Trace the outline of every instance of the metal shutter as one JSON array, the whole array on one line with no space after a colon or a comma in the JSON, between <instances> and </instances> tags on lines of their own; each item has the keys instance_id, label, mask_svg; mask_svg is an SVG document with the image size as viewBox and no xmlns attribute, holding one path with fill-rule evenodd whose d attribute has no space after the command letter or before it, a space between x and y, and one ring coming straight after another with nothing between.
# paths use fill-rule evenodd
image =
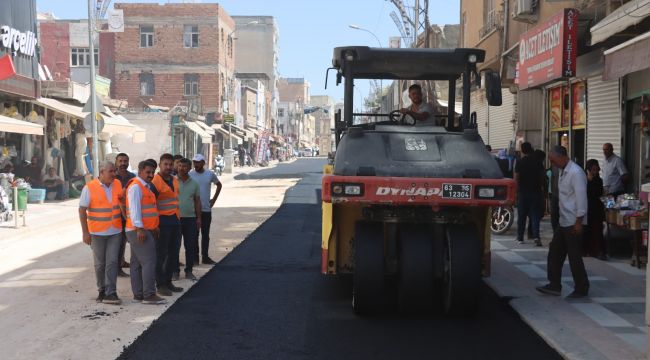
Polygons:
<instances>
[{"instance_id":1,"label":"metal shutter","mask_svg":"<svg viewBox=\"0 0 650 360\"><path fill-rule=\"evenodd\" d=\"M498 149L507 148L511 140L513 140L513 127L512 120L514 108L514 96L508 89L504 88L502 91L502 97L503 101L501 106L495 107L489 107L489 120L490 126L489 139L493 149Z\"/></svg>"},{"instance_id":2,"label":"metal shutter","mask_svg":"<svg viewBox=\"0 0 650 360\"><path fill-rule=\"evenodd\" d=\"M477 112L477 125L479 133L483 139L484 143L491 145L494 150L499 149L507 148L510 142L513 138L513 127L511 122L513 114L514 95L509 90L504 88L502 91L502 105L497 107L487 105L484 90L474 91L471 96L471 111Z\"/></svg>"},{"instance_id":3,"label":"metal shutter","mask_svg":"<svg viewBox=\"0 0 650 360\"><path fill-rule=\"evenodd\" d=\"M620 90L618 80L612 81L603 81L601 75L589 77L587 81L587 130L586 137L587 149L586 151L587 159L597 159L602 166L604 160L604 156L602 150L602 145L608 142L613 144L615 153L621 153L621 137L622 121L619 97Z\"/></svg>"}]
</instances>

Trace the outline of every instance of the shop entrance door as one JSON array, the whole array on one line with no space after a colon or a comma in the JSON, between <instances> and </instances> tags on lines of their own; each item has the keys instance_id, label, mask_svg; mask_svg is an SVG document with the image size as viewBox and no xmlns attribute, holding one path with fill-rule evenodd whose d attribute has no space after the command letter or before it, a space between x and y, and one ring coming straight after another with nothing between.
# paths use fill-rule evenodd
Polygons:
<instances>
[{"instance_id":1,"label":"shop entrance door","mask_svg":"<svg viewBox=\"0 0 650 360\"><path fill-rule=\"evenodd\" d=\"M650 140L646 137L642 137L640 132L641 114L640 109L641 99L639 98L627 102L626 120L625 155L624 160L630 174L631 182L627 187L627 191L631 189L640 189L640 184L650 182Z\"/></svg>"},{"instance_id":2,"label":"shop entrance door","mask_svg":"<svg viewBox=\"0 0 650 360\"><path fill-rule=\"evenodd\" d=\"M573 131L573 141L572 145L573 149L572 156L572 160L577 163L580 167L584 168L585 160L585 129L578 129Z\"/></svg>"}]
</instances>

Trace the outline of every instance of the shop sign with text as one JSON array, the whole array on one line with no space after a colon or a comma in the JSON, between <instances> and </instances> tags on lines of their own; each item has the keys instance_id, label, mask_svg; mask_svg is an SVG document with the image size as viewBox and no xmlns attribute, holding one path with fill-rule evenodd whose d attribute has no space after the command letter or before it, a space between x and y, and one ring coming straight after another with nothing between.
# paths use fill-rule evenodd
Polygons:
<instances>
[{"instance_id":1,"label":"shop sign with text","mask_svg":"<svg viewBox=\"0 0 650 360\"><path fill-rule=\"evenodd\" d=\"M517 81L520 89L524 89L542 84L561 78L569 78L575 76L576 68L578 11L574 9L563 9L563 10L521 36L519 44L519 71Z\"/></svg>"},{"instance_id":2,"label":"shop sign with text","mask_svg":"<svg viewBox=\"0 0 650 360\"><path fill-rule=\"evenodd\" d=\"M35 34L32 31L22 32L9 26L4 25L0 27L0 46L6 49L15 56L18 53L30 57L34 57L37 42L38 42Z\"/></svg>"}]
</instances>

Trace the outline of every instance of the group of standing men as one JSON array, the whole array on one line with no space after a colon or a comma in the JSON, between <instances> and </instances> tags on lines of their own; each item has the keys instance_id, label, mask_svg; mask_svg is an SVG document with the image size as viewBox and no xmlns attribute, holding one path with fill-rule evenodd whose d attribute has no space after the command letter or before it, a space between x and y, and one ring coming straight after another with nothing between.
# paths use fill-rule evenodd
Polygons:
<instances>
[{"instance_id":1,"label":"group of standing men","mask_svg":"<svg viewBox=\"0 0 650 360\"><path fill-rule=\"evenodd\" d=\"M222 184L214 173L205 167L205 158L199 153L191 160L179 155L162 154L158 163L152 159L140 161L137 175L129 172L129 156L121 152L116 158L117 167L110 161L100 162L99 177L86 184L80 197L79 214L83 235L83 242L92 247L98 294L96 301L111 304L121 304L116 291L117 276L125 262L124 257L126 242L130 243L131 255L129 267L134 302L146 304L165 304L166 300L159 296L170 296L175 292L183 292L182 288L174 285L172 281L180 279L180 264L179 255L182 240L185 247L185 278L194 280L193 267L199 264L199 231L201 235L201 247L202 263L208 265L216 264L208 255L211 211L222 189ZM211 198L211 184L216 184L217 190Z\"/></svg>"}]
</instances>

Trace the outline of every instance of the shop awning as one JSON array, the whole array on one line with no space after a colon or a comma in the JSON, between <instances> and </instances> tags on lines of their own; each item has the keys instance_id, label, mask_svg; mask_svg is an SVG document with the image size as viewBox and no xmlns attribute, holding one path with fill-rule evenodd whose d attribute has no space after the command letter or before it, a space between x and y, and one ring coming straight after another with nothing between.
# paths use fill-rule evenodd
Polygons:
<instances>
[{"instance_id":1,"label":"shop awning","mask_svg":"<svg viewBox=\"0 0 650 360\"><path fill-rule=\"evenodd\" d=\"M195 132L196 134L200 136L203 143L211 143L212 141L212 135L208 134L202 127L197 124L197 122L188 121L184 121L181 123L188 127L191 131Z\"/></svg>"},{"instance_id":2,"label":"shop awning","mask_svg":"<svg viewBox=\"0 0 650 360\"><path fill-rule=\"evenodd\" d=\"M197 121L196 124L198 124L204 131L212 136L213 135L215 135L215 130L206 124L202 121Z\"/></svg>"},{"instance_id":3,"label":"shop awning","mask_svg":"<svg viewBox=\"0 0 650 360\"><path fill-rule=\"evenodd\" d=\"M645 33L608 50L604 52L605 58L605 62L603 76L603 80L615 80L633 72L645 69L650 67L648 60L650 57L650 32Z\"/></svg>"},{"instance_id":4,"label":"shop awning","mask_svg":"<svg viewBox=\"0 0 650 360\"><path fill-rule=\"evenodd\" d=\"M115 134L125 134L132 135L136 130L136 126L129 122L127 119L120 115L109 116L107 115L101 114L104 121L104 126L101 132Z\"/></svg>"},{"instance_id":5,"label":"shop awning","mask_svg":"<svg viewBox=\"0 0 650 360\"><path fill-rule=\"evenodd\" d=\"M219 124L215 124L211 126L215 131L221 133L224 137L228 138L231 137L234 144L238 145L243 143L244 139L237 135L238 134L228 132L228 130L224 128L220 125Z\"/></svg>"},{"instance_id":6,"label":"shop awning","mask_svg":"<svg viewBox=\"0 0 650 360\"><path fill-rule=\"evenodd\" d=\"M14 119L6 116L0 115L0 132L18 133L23 134L40 135L44 135L43 125L33 123L26 121Z\"/></svg>"},{"instance_id":7,"label":"shop awning","mask_svg":"<svg viewBox=\"0 0 650 360\"><path fill-rule=\"evenodd\" d=\"M650 0L637 0L635 1L631 1L621 6L615 10L609 15L604 18L590 29L591 35L591 45L593 45L603 41L616 34L623 31L629 27L638 24L650 15Z\"/></svg>"},{"instance_id":8,"label":"shop awning","mask_svg":"<svg viewBox=\"0 0 650 360\"><path fill-rule=\"evenodd\" d=\"M87 113L83 112L81 107L64 103L54 99L48 98L39 98L33 101L38 105L60 112L79 119L84 119Z\"/></svg>"},{"instance_id":9,"label":"shop awning","mask_svg":"<svg viewBox=\"0 0 650 360\"><path fill-rule=\"evenodd\" d=\"M276 142L280 144L284 145L285 141L284 140L281 136L277 135L271 135L271 137L272 141Z\"/></svg>"}]
</instances>

